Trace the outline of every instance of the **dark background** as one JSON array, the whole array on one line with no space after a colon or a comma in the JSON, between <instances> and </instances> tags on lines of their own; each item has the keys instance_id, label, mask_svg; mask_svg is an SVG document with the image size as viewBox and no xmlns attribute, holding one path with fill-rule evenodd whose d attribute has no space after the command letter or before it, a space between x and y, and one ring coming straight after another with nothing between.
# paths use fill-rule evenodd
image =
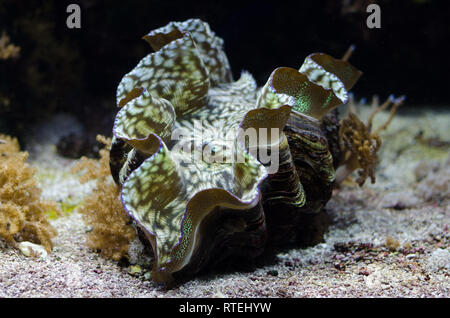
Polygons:
<instances>
[{"instance_id":1,"label":"dark background","mask_svg":"<svg viewBox=\"0 0 450 318\"><path fill-rule=\"evenodd\" d=\"M0 32L6 30L13 43L21 47L20 57L13 60L0 60L0 94L9 98L11 102L8 106L0 104L0 132L21 136L30 125L56 112L68 112L74 114L85 124L88 131L108 133L115 111L115 91L120 79L136 65L152 49L140 38L150 31L173 21L182 21L192 17L201 19L209 23L213 31L225 40L225 48L236 80L242 70L247 70L254 75L259 85L263 85L273 69L279 66L299 68L306 56L313 52L321 51L340 58L351 43L358 47L349 61L365 73L353 90L357 97L370 97L377 93L382 100L391 94L408 96L404 109L419 106L448 108L449 73L448 52L445 48L450 39L450 1L441 0L384 0L375 1L353 0L239 1L190 1L150 0L146 1L80 0L64 1L58 0L34 1L0 0ZM67 29L66 24L66 7L70 2L81 5L81 29ZM369 3L378 3L381 8L381 29L368 29L366 8Z\"/></svg>"}]
</instances>

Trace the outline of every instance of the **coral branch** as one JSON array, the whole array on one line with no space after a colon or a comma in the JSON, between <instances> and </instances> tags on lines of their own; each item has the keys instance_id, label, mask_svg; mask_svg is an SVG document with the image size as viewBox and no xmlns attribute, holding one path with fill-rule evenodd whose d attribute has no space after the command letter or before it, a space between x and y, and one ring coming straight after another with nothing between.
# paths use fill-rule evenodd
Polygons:
<instances>
[{"instance_id":1,"label":"coral branch","mask_svg":"<svg viewBox=\"0 0 450 318\"><path fill-rule=\"evenodd\" d=\"M342 58L343 61L348 61L351 56L356 48L356 46L352 44L351 46L350 44L350 46L345 53Z\"/></svg>"},{"instance_id":2,"label":"coral branch","mask_svg":"<svg viewBox=\"0 0 450 318\"><path fill-rule=\"evenodd\" d=\"M383 130L387 128L391 122L399 106L404 102L405 98L405 96L402 96L396 99L392 96L392 101L393 105L390 112L388 120L382 125L375 130L374 133L376 134Z\"/></svg>"}]
</instances>

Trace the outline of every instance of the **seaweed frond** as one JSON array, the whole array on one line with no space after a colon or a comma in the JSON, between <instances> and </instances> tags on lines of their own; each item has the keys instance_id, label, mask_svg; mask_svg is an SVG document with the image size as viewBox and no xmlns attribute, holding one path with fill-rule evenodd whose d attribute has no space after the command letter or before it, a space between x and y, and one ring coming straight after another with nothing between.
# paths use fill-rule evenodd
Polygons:
<instances>
[{"instance_id":1,"label":"seaweed frond","mask_svg":"<svg viewBox=\"0 0 450 318\"><path fill-rule=\"evenodd\" d=\"M28 152L21 152L17 140L8 136L0 135L0 175L0 237L4 238L6 242L16 247L19 242L24 241L29 241L42 245L49 253L53 245L51 239L56 236L57 232L50 224L47 217L49 211L59 211L59 207L53 202L45 201L40 198L41 190L37 185L34 178L35 170L26 163L28 156Z\"/></svg>"},{"instance_id":2,"label":"seaweed frond","mask_svg":"<svg viewBox=\"0 0 450 318\"><path fill-rule=\"evenodd\" d=\"M83 221L93 229L88 234L86 243L89 247L100 251L101 255L114 260L118 260L127 255L131 241L135 239L137 235L130 218L124 209L120 197L120 190L113 181L111 177L109 165L109 149L111 145L111 139L98 135L97 140L106 146L100 150L100 160L83 157L72 169L72 173L81 172L80 181L83 183L93 180L97 182L92 194L86 197L79 211L82 215Z\"/></svg>"},{"instance_id":3,"label":"seaweed frond","mask_svg":"<svg viewBox=\"0 0 450 318\"><path fill-rule=\"evenodd\" d=\"M362 186L367 178L370 177L371 183L375 183L375 168L379 161L377 153L382 143L379 132L387 128L394 116L398 108L403 102L405 98L403 96L396 99L391 95L380 107L376 99L374 99L373 110L368 119L367 124L364 123L350 110L347 118L343 119L340 126L339 135L340 145L344 155L343 164L336 172L336 180L337 184L342 183L352 172L356 170L358 174L357 182L359 186ZM392 104L393 104L387 121L377 128L376 130L372 131L372 122L376 114L388 108Z\"/></svg>"}]
</instances>

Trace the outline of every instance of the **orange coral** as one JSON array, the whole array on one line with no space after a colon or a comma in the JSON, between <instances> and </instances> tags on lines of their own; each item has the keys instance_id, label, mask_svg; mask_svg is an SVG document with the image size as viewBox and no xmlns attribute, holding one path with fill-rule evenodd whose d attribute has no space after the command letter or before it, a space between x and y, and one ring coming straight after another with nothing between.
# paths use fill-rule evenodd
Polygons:
<instances>
[{"instance_id":1,"label":"orange coral","mask_svg":"<svg viewBox=\"0 0 450 318\"><path fill-rule=\"evenodd\" d=\"M0 172L0 236L4 238L7 242L14 246L21 241L30 241L44 246L49 253L52 248L52 243L51 239L56 235L56 230L52 227L47 218L47 212L52 210L57 212L60 210L55 203L45 201L40 199L41 192L34 179L35 169L31 168L26 162L28 156L28 152L20 152L19 145L15 138L0 135Z\"/></svg>"},{"instance_id":2,"label":"orange coral","mask_svg":"<svg viewBox=\"0 0 450 318\"><path fill-rule=\"evenodd\" d=\"M107 146L100 151L100 159L96 160L83 157L72 169L73 173L83 171L84 173L79 177L82 183L92 180L96 180L96 186L92 194L87 197L79 211L82 214L83 220L86 224L92 227L92 231L88 233L87 245L92 248L100 250L103 256L117 261L128 253L130 242L136 238L136 232L134 228L131 224L131 220L124 209L119 196L120 192L118 188L112 180L109 167L109 150L111 143L111 139L101 136L97 136L97 140L105 144Z\"/></svg>"},{"instance_id":3,"label":"orange coral","mask_svg":"<svg viewBox=\"0 0 450 318\"><path fill-rule=\"evenodd\" d=\"M344 155L343 165L339 167L336 173L336 181L338 184L345 180L353 171L357 170L359 176L357 180L358 185L362 186L367 178L370 177L372 183L375 183L375 168L379 161L377 153L382 143L381 139L378 134L382 130L386 129L392 120L398 107L403 103L404 97L395 99L391 96L380 106L374 103L374 109L370 115L366 125L350 110L348 117L342 120L339 132L340 145ZM392 103L393 103L388 120L374 131L372 133L372 122L375 115L379 112L386 109Z\"/></svg>"}]
</instances>

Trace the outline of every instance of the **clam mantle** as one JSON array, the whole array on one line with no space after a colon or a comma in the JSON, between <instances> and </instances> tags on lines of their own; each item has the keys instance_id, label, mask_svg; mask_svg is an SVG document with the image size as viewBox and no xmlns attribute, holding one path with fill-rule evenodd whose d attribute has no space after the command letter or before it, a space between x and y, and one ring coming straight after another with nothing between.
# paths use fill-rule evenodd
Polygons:
<instances>
[{"instance_id":1,"label":"clam mantle","mask_svg":"<svg viewBox=\"0 0 450 318\"><path fill-rule=\"evenodd\" d=\"M151 245L155 256L152 279L165 282L189 274L194 274L207 264L232 256L254 257L261 254L268 242L284 244L300 241L303 216L319 213L330 197L339 157L337 139L338 123L333 108L347 102L349 89L355 84L361 73L347 62L319 53L309 55L299 69L281 67L274 70L264 86L259 89L250 73L243 72L237 81L233 81L229 63L223 49L223 41L211 31L208 24L197 19L182 22L172 22L163 27L152 31L144 37L155 52L144 57L132 71L124 76L117 89L117 104L120 108L115 119L110 163L112 176L120 186L123 205L145 234ZM250 128L257 132L258 143L251 146L241 134ZM240 158L240 160L206 160L203 156L205 147L214 158ZM270 132L265 140L262 131Z\"/></svg>"}]
</instances>

